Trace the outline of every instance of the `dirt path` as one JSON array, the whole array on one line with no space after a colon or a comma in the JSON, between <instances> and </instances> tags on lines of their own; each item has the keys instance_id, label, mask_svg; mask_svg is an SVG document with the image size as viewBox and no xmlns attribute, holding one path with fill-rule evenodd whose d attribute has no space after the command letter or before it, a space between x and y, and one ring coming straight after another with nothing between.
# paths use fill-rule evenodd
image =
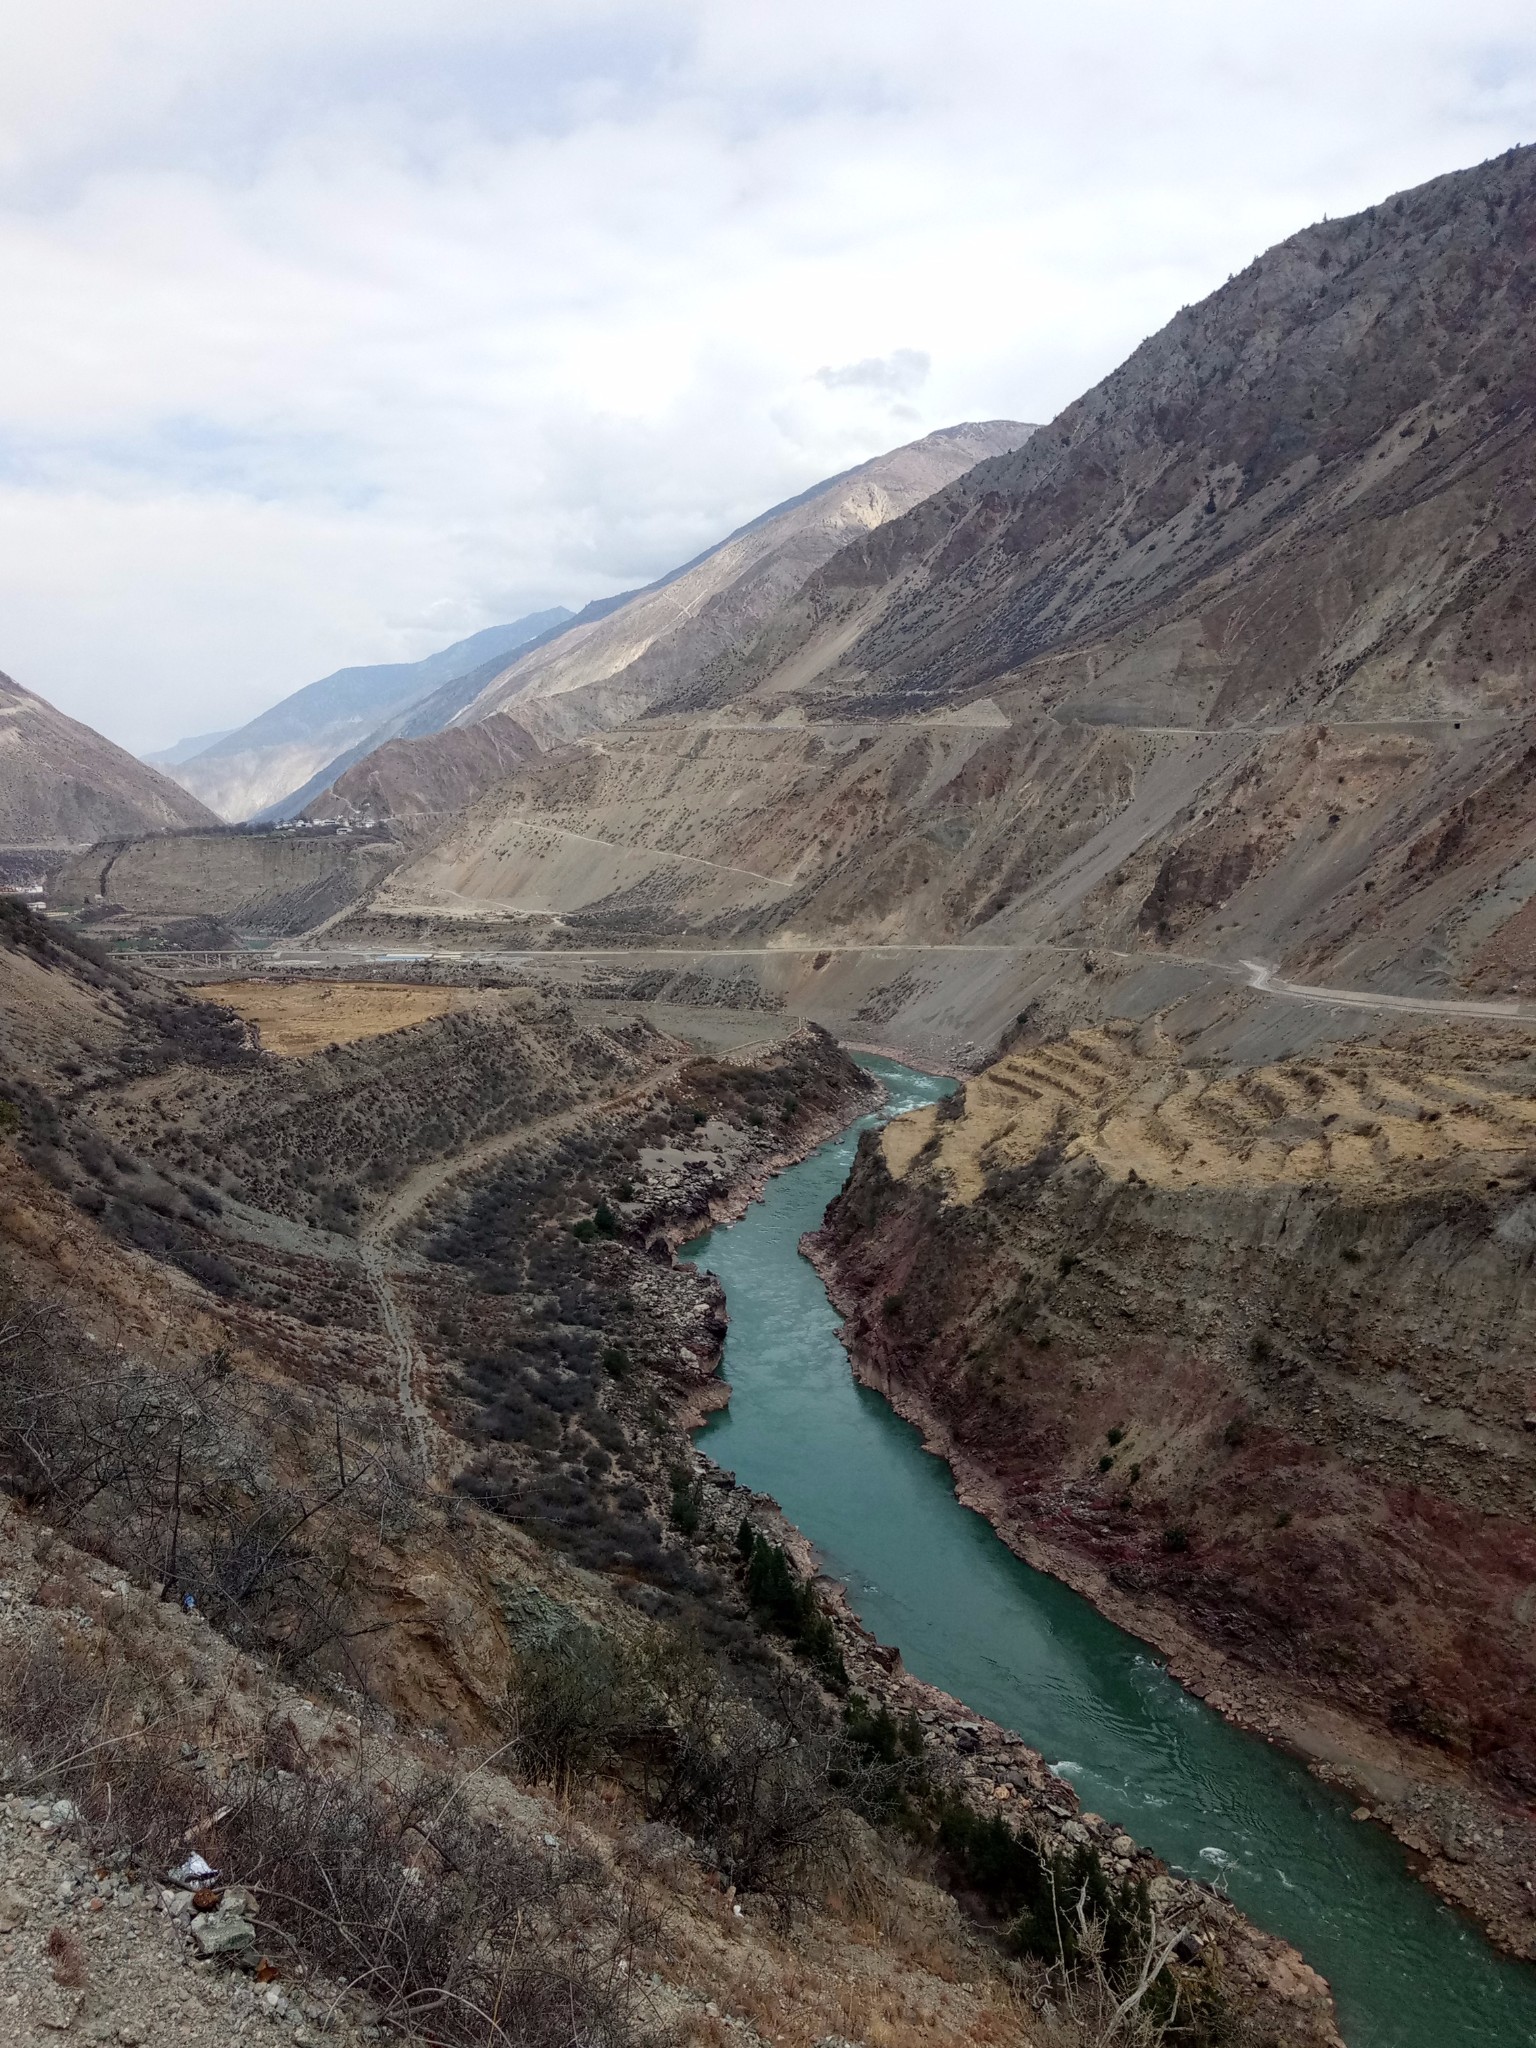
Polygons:
<instances>
[{"instance_id":1,"label":"dirt path","mask_svg":"<svg viewBox=\"0 0 1536 2048\"><path fill-rule=\"evenodd\" d=\"M820 948L755 945L727 947L688 946L446 951L442 957L458 961L546 965L583 960L676 958L682 960L778 957L822 951L852 955L943 955L958 954L1023 955L1040 952L1080 955L1086 950L1136 966L1155 966L1169 961L1231 981L1241 976L1256 994L1319 1006L1398 1014L1536 1023L1536 1004L1403 995L1292 982L1278 975L1272 967L1253 959L1233 961L1173 951L1135 952L1098 945L1044 940L978 942L923 941L834 944ZM325 964L326 954L274 954L270 966L311 967ZM386 961L391 955L337 950L335 965Z\"/></svg>"},{"instance_id":2,"label":"dirt path","mask_svg":"<svg viewBox=\"0 0 1536 2048\"><path fill-rule=\"evenodd\" d=\"M363 1227L358 1240L360 1263L379 1304L381 1322L396 1357L396 1397L407 1447L418 1470L429 1481L436 1477L432 1421L417 1393L427 1362L413 1332L409 1315L393 1284L387 1244L397 1231L444 1187L531 1143L559 1136L650 1094L678 1077L682 1062L675 1061L650 1069L643 1078L610 1096L584 1100L568 1109L488 1137L449 1158L429 1162L415 1170Z\"/></svg>"}]
</instances>

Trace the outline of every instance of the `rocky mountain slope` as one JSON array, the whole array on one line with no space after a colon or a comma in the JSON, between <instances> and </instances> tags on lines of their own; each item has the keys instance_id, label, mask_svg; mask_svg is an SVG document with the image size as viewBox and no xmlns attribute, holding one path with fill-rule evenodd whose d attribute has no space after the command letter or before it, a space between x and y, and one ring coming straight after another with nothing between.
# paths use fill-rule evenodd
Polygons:
<instances>
[{"instance_id":1,"label":"rocky mountain slope","mask_svg":"<svg viewBox=\"0 0 1536 2048\"><path fill-rule=\"evenodd\" d=\"M1338 2047L1325 1985L1208 1888L1174 1876L1075 1800L1029 1748L905 1677L810 1580L803 1546L772 1508L694 1460L679 1420L710 1382L722 1330L717 1289L669 1249L866 1101L871 1087L825 1034L787 1028L731 1060L705 1058L631 1013L617 1021L510 990L384 992L333 982L250 994L288 1054L262 1048L240 1015L168 989L13 906L0 909L0 1479L0 1768L24 1796L5 1803L5 1994L30 2024L137 2038L158 1996L190 2040L267 2015L295 2030L526 2045L820 2041L1088 2047L1150 1957L1151 2010L1190 2018L1210 2044ZM1050 1885L1086 1884L1112 1938L1101 1975L1063 1950ZM192 1847L213 1867L199 1887L175 1875Z\"/></svg>"},{"instance_id":2,"label":"rocky mountain slope","mask_svg":"<svg viewBox=\"0 0 1536 2048\"><path fill-rule=\"evenodd\" d=\"M317 772L327 781L359 753L390 738L399 724L427 699L493 664L498 670L508 652L561 627L573 615L559 606L502 626L489 627L421 661L346 668L292 693L243 726L221 734L198 752L165 762L177 781L222 818L233 822L263 814L286 815L301 804Z\"/></svg>"},{"instance_id":3,"label":"rocky mountain slope","mask_svg":"<svg viewBox=\"0 0 1536 2048\"><path fill-rule=\"evenodd\" d=\"M150 833L213 823L212 813L175 783L5 676L0 674L0 847L45 850L84 846L109 835Z\"/></svg>"},{"instance_id":4,"label":"rocky mountain slope","mask_svg":"<svg viewBox=\"0 0 1536 2048\"><path fill-rule=\"evenodd\" d=\"M1045 429L839 551L741 647L711 663L629 725L518 771L387 885L391 905L453 913L498 906L567 915L630 943L688 928L705 943L1063 945L1236 964L1255 955L1322 978L1401 989L1521 989L1536 968L1527 904L1536 885L1532 573L1536 552L1535 152L1526 149L1290 238L1166 328Z\"/></svg>"},{"instance_id":5,"label":"rocky mountain slope","mask_svg":"<svg viewBox=\"0 0 1536 2048\"><path fill-rule=\"evenodd\" d=\"M1516 1951L1536 1958L1536 1901L1524 1883L1536 1857L1536 1643L1531 1626L1536 1567L1536 1295L1530 1276L1536 1233L1536 1038L1517 1028L1444 1028L1270 1065L1194 1065L1150 1022L1023 1042L943 1106L901 1120L865 1146L818 1242L859 1370L948 1450L972 1496L1026 1553L1086 1587L1121 1622L1173 1652L1175 1665L1227 1710L1327 1761L1426 1858L1440 1889L1490 1922Z\"/></svg>"},{"instance_id":6,"label":"rocky mountain slope","mask_svg":"<svg viewBox=\"0 0 1536 2048\"><path fill-rule=\"evenodd\" d=\"M1013 422L987 422L945 429L857 467L765 513L693 561L641 590L592 605L558 636L516 657L443 721L448 731L354 771L307 809L316 818L369 809L389 815L415 816L449 796L462 805L506 772L512 741L493 720L511 722L518 746L546 748L578 734L618 725L672 694L715 658L748 640L851 535L867 532L896 517L985 457L1017 447L1033 429Z\"/></svg>"},{"instance_id":7,"label":"rocky mountain slope","mask_svg":"<svg viewBox=\"0 0 1536 2048\"><path fill-rule=\"evenodd\" d=\"M1536 151L1526 149L1291 237L1169 325L1017 452L980 466L905 518L841 551L747 656L700 679L691 695L709 703L782 694L910 710L965 698L1027 673L1056 708L1104 722L1215 727L1316 718L1445 717L1528 710L1530 623L1520 588L1530 566L1530 409L1536 401ZM1071 661L1062 671L1034 666L1051 655Z\"/></svg>"}]
</instances>

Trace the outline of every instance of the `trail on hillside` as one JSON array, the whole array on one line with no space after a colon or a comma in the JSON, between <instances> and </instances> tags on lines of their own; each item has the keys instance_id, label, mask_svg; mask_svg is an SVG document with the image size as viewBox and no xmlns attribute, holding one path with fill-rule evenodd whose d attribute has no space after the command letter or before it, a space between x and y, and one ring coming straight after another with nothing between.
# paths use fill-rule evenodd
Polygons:
<instances>
[{"instance_id":1,"label":"trail on hillside","mask_svg":"<svg viewBox=\"0 0 1536 2048\"><path fill-rule=\"evenodd\" d=\"M1147 967L1170 961L1226 978L1242 975L1250 989L1259 994L1311 1004L1402 1014L1536 1023L1536 1004L1410 995L1300 983L1286 979L1265 963L1246 958L1236 962L1174 951L1127 951L1089 942L1026 940L1013 942L915 941L808 944L794 947L766 944L723 947L674 945L670 946L541 949L449 951L449 958L526 963L619 958L728 959L818 953L870 955L1026 954L1043 951L1080 955L1085 951ZM317 965L315 956L280 956L273 964ZM390 955L348 951L343 958L385 961ZM451 1178L467 1168L453 1161L445 1177Z\"/></svg>"},{"instance_id":2,"label":"trail on hillside","mask_svg":"<svg viewBox=\"0 0 1536 2048\"><path fill-rule=\"evenodd\" d=\"M364 1226L359 1237L359 1261L379 1304L381 1322L396 1358L396 1397L407 1447L421 1475L430 1482L436 1478L431 1419L417 1392L428 1362L413 1332L409 1313L393 1285L388 1249L389 1241L407 1221L448 1185L529 1144L562 1135L652 1093L678 1077L683 1062L676 1060L648 1070L645 1076L612 1095L583 1101L562 1111L481 1140L450 1157L431 1161L414 1170Z\"/></svg>"}]
</instances>

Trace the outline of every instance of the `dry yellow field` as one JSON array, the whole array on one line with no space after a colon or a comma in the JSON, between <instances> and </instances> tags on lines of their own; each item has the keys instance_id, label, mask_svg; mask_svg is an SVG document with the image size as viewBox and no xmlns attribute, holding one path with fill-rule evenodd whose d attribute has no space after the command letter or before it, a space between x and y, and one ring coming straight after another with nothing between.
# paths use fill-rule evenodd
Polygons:
<instances>
[{"instance_id":1,"label":"dry yellow field","mask_svg":"<svg viewBox=\"0 0 1536 2048\"><path fill-rule=\"evenodd\" d=\"M483 1002L481 992L459 988L373 983L297 981L292 983L236 982L203 986L197 993L208 1000L228 1006L258 1028L263 1048L279 1055L298 1057L335 1045L378 1036Z\"/></svg>"}]
</instances>

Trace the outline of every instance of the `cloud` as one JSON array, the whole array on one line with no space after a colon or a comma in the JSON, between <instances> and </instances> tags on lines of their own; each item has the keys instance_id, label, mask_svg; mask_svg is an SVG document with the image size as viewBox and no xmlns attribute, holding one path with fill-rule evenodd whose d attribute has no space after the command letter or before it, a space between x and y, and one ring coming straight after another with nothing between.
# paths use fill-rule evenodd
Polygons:
<instances>
[{"instance_id":1,"label":"cloud","mask_svg":"<svg viewBox=\"0 0 1536 2048\"><path fill-rule=\"evenodd\" d=\"M574 604L660 573L775 501L909 436L967 417L1047 418L1170 315L1286 232L1527 138L1536 127L1536 30L1527 4L1188 0L1157 9L1093 0L1069 11L982 0L959 12L930 0L781 0L772 8L658 0L266 0L261 8L210 8L204 0L57 0L10 23L0 97L0 666L131 745L236 722L286 690L347 661L412 657L478 626L554 600Z\"/></svg>"},{"instance_id":2,"label":"cloud","mask_svg":"<svg viewBox=\"0 0 1536 2048\"><path fill-rule=\"evenodd\" d=\"M856 363L837 367L823 367L816 372L816 380L829 390L864 389L904 398L916 392L927 379L931 366L931 358L925 351L901 348L884 357L867 357Z\"/></svg>"}]
</instances>

